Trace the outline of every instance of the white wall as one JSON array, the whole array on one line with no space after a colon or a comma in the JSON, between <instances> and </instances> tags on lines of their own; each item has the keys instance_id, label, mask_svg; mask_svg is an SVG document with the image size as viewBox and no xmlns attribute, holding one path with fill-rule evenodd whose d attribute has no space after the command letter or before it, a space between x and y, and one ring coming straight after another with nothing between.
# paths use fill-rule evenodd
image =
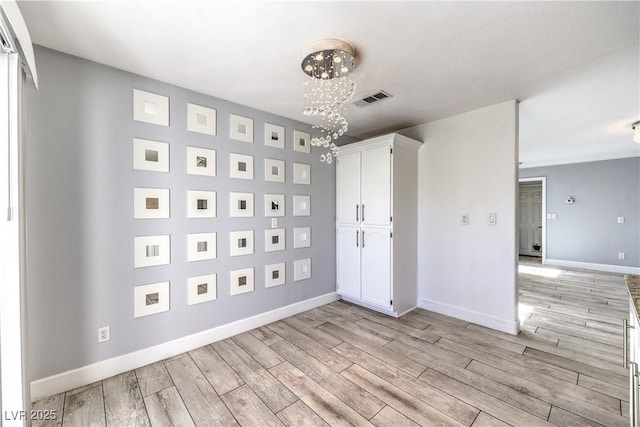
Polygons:
<instances>
[{"instance_id":1,"label":"white wall","mask_svg":"<svg viewBox=\"0 0 640 427\"><path fill-rule=\"evenodd\" d=\"M517 112L518 106L516 100L503 103L406 129L399 133L425 142L419 153L419 178L418 275L420 307L513 334L518 332L516 279L517 274L516 219L516 196L518 173ZM497 213L497 224L492 226L487 224L487 213ZM470 225L463 225L461 219L463 212L470 215Z\"/></svg>"}]
</instances>

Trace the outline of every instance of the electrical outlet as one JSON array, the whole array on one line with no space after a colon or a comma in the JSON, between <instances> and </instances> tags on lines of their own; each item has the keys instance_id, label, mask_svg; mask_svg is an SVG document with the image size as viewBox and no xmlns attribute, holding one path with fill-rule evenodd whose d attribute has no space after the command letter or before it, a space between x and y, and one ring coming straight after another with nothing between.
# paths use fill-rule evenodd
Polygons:
<instances>
[{"instance_id":1,"label":"electrical outlet","mask_svg":"<svg viewBox=\"0 0 640 427\"><path fill-rule=\"evenodd\" d=\"M463 225L468 225L469 223L469 214L464 213L463 215L462 213L461 221Z\"/></svg>"},{"instance_id":2,"label":"electrical outlet","mask_svg":"<svg viewBox=\"0 0 640 427\"><path fill-rule=\"evenodd\" d=\"M109 326L106 326L98 328L98 342L100 343L105 342L110 340L110 328Z\"/></svg>"},{"instance_id":3,"label":"electrical outlet","mask_svg":"<svg viewBox=\"0 0 640 427\"><path fill-rule=\"evenodd\" d=\"M620 224L624 224L625 220L625 218L621 216L617 218L617 223Z\"/></svg>"},{"instance_id":4,"label":"electrical outlet","mask_svg":"<svg viewBox=\"0 0 640 427\"><path fill-rule=\"evenodd\" d=\"M621 252L619 253L618 254L618 259L620 260L624 260L625 258L625 253Z\"/></svg>"}]
</instances>

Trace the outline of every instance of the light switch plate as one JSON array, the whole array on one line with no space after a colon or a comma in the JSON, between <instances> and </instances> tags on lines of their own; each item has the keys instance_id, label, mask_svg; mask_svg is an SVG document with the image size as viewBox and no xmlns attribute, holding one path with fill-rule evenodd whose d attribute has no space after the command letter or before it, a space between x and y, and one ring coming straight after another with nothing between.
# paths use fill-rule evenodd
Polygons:
<instances>
[{"instance_id":1,"label":"light switch plate","mask_svg":"<svg viewBox=\"0 0 640 427\"><path fill-rule=\"evenodd\" d=\"M462 213L461 221L463 225L468 225L469 223L469 214L465 214L467 213L463 214Z\"/></svg>"},{"instance_id":2,"label":"light switch plate","mask_svg":"<svg viewBox=\"0 0 640 427\"><path fill-rule=\"evenodd\" d=\"M272 218L271 221L271 228L277 228L278 226L278 218Z\"/></svg>"},{"instance_id":3,"label":"light switch plate","mask_svg":"<svg viewBox=\"0 0 640 427\"><path fill-rule=\"evenodd\" d=\"M488 225L496 225L497 220L496 217L496 213L489 213L487 217L487 221Z\"/></svg>"},{"instance_id":4,"label":"light switch plate","mask_svg":"<svg viewBox=\"0 0 640 427\"><path fill-rule=\"evenodd\" d=\"M622 217L618 217L617 219L617 223L620 224L624 224L625 220L625 218L621 216Z\"/></svg>"}]
</instances>

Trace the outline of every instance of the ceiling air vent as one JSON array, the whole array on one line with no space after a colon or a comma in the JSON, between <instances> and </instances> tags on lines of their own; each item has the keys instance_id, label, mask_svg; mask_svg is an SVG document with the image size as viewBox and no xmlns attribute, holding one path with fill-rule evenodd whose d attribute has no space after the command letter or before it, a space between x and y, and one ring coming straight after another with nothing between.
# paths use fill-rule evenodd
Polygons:
<instances>
[{"instance_id":1,"label":"ceiling air vent","mask_svg":"<svg viewBox=\"0 0 640 427\"><path fill-rule=\"evenodd\" d=\"M359 107L363 107L385 100L394 96L382 90L381 90L376 93L366 96L363 98L352 102L352 105Z\"/></svg>"}]
</instances>

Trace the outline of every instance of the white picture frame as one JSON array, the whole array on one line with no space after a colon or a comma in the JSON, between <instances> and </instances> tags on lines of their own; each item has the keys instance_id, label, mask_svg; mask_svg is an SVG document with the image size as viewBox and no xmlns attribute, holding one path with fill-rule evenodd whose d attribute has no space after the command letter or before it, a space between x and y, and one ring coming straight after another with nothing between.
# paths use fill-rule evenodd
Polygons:
<instances>
[{"instance_id":1,"label":"white picture frame","mask_svg":"<svg viewBox=\"0 0 640 427\"><path fill-rule=\"evenodd\" d=\"M265 252L270 252L281 251L285 250L286 246L286 236L284 228L278 228L274 229L265 229Z\"/></svg>"},{"instance_id":2,"label":"white picture frame","mask_svg":"<svg viewBox=\"0 0 640 427\"><path fill-rule=\"evenodd\" d=\"M254 291L254 268L244 268L246 269L232 270L230 273L230 295L234 296Z\"/></svg>"},{"instance_id":3,"label":"white picture frame","mask_svg":"<svg viewBox=\"0 0 640 427\"><path fill-rule=\"evenodd\" d=\"M216 134L216 110L212 108L202 106L197 104L187 103L187 130L193 132L215 136Z\"/></svg>"},{"instance_id":4,"label":"white picture frame","mask_svg":"<svg viewBox=\"0 0 640 427\"><path fill-rule=\"evenodd\" d=\"M162 126L169 126L169 97L137 89L133 89L133 120Z\"/></svg>"},{"instance_id":5,"label":"white picture frame","mask_svg":"<svg viewBox=\"0 0 640 427\"><path fill-rule=\"evenodd\" d=\"M215 274L202 275L204 276L191 277L187 279L187 297L188 305L193 305L202 303L212 301L217 299L217 275Z\"/></svg>"},{"instance_id":6,"label":"white picture frame","mask_svg":"<svg viewBox=\"0 0 640 427\"><path fill-rule=\"evenodd\" d=\"M134 267L138 268L162 265L170 264L171 258L170 239L170 235L155 235L151 236L142 236L134 237Z\"/></svg>"},{"instance_id":7,"label":"white picture frame","mask_svg":"<svg viewBox=\"0 0 640 427\"><path fill-rule=\"evenodd\" d=\"M294 262L294 281L306 280L311 278L311 257L306 259L296 260Z\"/></svg>"},{"instance_id":8,"label":"white picture frame","mask_svg":"<svg viewBox=\"0 0 640 427\"><path fill-rule=\"evenodd\" d=\"M294 248L302 248L311 247L311 227L294 227Z\"/></svg>"},{"instance_id":9,"label":"white picture frame","mask_svg":"<svg viewBox=\"0 0 640 427\"><path fill-rule=\"evenodd\" d=\"M229 195L229 203L230 211L229 213L230 217L254 217L254 193L250 193L230 192Z\"/></svg>"},{"instance_id":10,"label":"white picture frame","mask_svg":"<svg viewBox=\"0 0 640 427\"><path fill-rule=\"evenodd\" d=\"M216 150L189 146L187 148L187 174L207 176L216 176Z\"/></svg>"},{"instance_id":11,"label":"white picture frame","mask_svg":"<svg viewBox=\"0 0 640 427\"><path fill-rule=\"evenodd\" d=\"M254 253L254 230L244 230L242 231L234 231L230 232L230 256L237 256L250 255Z\"/></svg>"},{"instance_id":12,"label":"white picture frame","mask_svg":"<svg viewBox=\"0 0 640 427\"><path fill-rule=\"evenodd\" d=\"M187 235L187 261L189 262L216 259L217 255L217 249L216 232L212 233L193 233Z\"/></svg>"},{"instance_id":13,"label":"white picture frame","mask_svg":"<svg viewBox=\"0 0 640 427\"><path fill-rule=\"evenodd\" d=\"M169 311L170 309L170 282L162 282L144 285L135 286L133 290L134 292L134 318L137 318Z\"/></svg>"},{"instance_id":14,"label":"white picture frame","mask_svg":"<svg viewBox=\"0 0 640 427\"><path fill-rule=\"evenodd\" d=\"M165 142L156 141L137 138L133 138L133 170L139 170L157 172L169 172L169 144Z\"/></svg>"},{"instance_id":15,"label":"white picture frame","mask_svg":"<svg viewBox=\"0 0 640 427\"><path fill-rule=\"evenodd\" d=\"M293 130L293 150L297 152L306 153L310 153L310 149L311 145L310 142L311 138L310 134L299 130Z\"/></svg>"},{"instance_id":16,"label":"white picture frame","mask_svg":"<svg viewBox=\"0 0 640 427\"><path fill-rule=\"evenodd\" d=\"M285 216L285 194L264 194L265 212L265 217L281 217Z\"/></svg>"},{"instance_id":17,"label":"white picture frame","mask_svg":"<svg viewBox=\"0 0 640 427\"><path fill-rule=\"evenodd\" d=\"M170 217L170 189L148 188L134 187L134 219L166 219Z\"/></svg>"},{"instance_id":18,"label":"white picture frame","mask_svg":"<svg viewBox=\"0 0 640 427\"><path fill-rule=\"evenodd\" d=\"M309 185L311 184L311 165L303 163L293 163L293 180L294 184Z\"/></svg>"},{"instance_id":19,"label":"white picture frame","mask_svg":"<svg viewBox=\"0 0 640 427\"><path fill-rule=\"evenodd\" d=\"M286 148L285 147L285 127L269 123L265 123L265 146L282 149Z\"/></svg>"},{"instance_id":20,"label":"white picture frame","mask_svg":"<svg viewBox=\"0 0 640 427\"><path fill-rule=\"evenodd\" d=\"M286 266L284 262L283 263L271 264L265 266L265 287L267 288L279 286L286 284Z\"/></svg>"},{"instance_id":21,"label":"white picture frame","mask_svg":"<svg viewBox=\"0 0 640 427\"><path fill-rule=\"evenodd\" d=\"M272 182L285 183L285 161L283 160L265 158L265 181Z\"/></svg>"},{"instance_id":22,"label":"white picture frame","mask_svg":"<svg viewBox=\"0 0 640 427\"><path fill-rule=\"evenodd\" d=\"M230 114L230 139L245 142L252 143L254 142L253 127L253 119L241 116L234 114Z\"/></svg>"},{"instance_id":23,"label":"white picture frame","mask_svg":"<svg viewBox=\"0 0 640 427\"><path fill-rule=\"evenodd\" d=\"M215 218L217 214L216 197L216 191L187 190L187 218Z\"/></svg>"},{"instance_id":24,"label":"white picture frame","mask_svg":"<svg viewBox=\"0 0 640 427\"><path fill-rule=\"evenodd\" d=\"M293 195L293 216L310 216L311 212L311 207L310 205L311 197L307 195Z\"/></svg>"},{"instance_id":25,"label":"white picture frame","mask_svg":"<svg viewBox=\"0 0 640 427\"><path fill-rule=\"evenodd\" d=\"M229 173L231 178L251 180L255 179L254 178L254 160L253 156L235 153L229 153L230 164Z\"/></svg>"}]
</instances>

